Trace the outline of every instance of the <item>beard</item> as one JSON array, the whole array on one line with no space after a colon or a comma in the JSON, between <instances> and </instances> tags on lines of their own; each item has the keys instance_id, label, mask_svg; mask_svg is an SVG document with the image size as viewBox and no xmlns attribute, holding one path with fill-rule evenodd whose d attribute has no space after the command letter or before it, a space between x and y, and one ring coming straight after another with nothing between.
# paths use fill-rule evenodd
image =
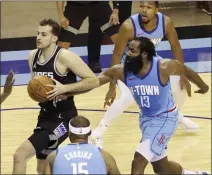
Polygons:
<instances>
[{"instance_id":1,"label":"beard","mask_svg":"<svg viewBox=\"0 0 212 175\"><path fill-rule=\"evenodd\" d=\"M130 72L134 73L132 74L136 74L142 69L143 65L143 62L141 56L142 55L139 55L134 57L126 56L126 57L124 65L124 71L125 73Z\"/></svg>"}]
</instances>

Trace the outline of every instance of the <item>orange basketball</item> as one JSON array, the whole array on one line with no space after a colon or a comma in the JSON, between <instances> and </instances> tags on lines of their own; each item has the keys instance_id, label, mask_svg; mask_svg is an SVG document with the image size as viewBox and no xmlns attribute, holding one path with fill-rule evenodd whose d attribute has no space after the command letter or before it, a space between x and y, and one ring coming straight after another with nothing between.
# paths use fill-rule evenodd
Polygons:
<instances>
[{"instance_id":1,"label":"orange basketball","mask_svg":"<svg viewBox=\"0 0 212 175\"><path fill-rule=\"evenodd\" d=\"M35 76L33 79L32 78L28 84L27 88L28 94L31 98L33 100L37 102L42 102L40 103L46 102L48 101L47 96L47 92L52 90L54 88L46 86L48 84L54 85L54 83L51 79L46 76Z\"/></svg>"}]
</instances>

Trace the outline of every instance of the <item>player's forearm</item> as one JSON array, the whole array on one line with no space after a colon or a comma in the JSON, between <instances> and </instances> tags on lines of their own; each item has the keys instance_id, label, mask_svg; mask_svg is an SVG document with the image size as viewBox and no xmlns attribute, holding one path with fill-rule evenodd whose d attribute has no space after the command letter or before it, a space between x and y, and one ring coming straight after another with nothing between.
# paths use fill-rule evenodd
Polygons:
<instances>
[{"instance_id":1,"label":"player's forearm","mask_svg":"<svg viewBox=\"0 0 212 175\"><path fill-rule=\"evenodd\" d=\"M178 44L176 45L171 47L172 52L175 59L179 61L183 64L184 64L184 59L183 52L181 48L180 44Z\"/></svg>"},{"instance_id":2,"label":"player's forearm","mask_svg":"<svg viewBox=\"0 0 212 175\"><path fill-rule=\"evenodd\" d=\"M190 81L198 86L199 88L207 86L200 76L195 72L191 69L187 67L185 67L185 71L184 76Z\"/></svg>"},{"instance_id":3,"label":"player's forearm","mask_svg":"<svg viewBox=\"0 0 212 175\"><path fill-rule=\"evenodd\" d=\"M113 54L111 62L111 67L117 64L120 64L121 62L121 56L117 54ZM110 89L114 89L116 86L116 82L118 81L114 80L112 81L110 81L109 88Z\"/></svg>"},{"instance_id":4,"label":"player's forearm","mask_svg":"<svg viewBox=\"0 0 212 175\"><path fill-rule=\"evenodd\" d=\"M1 95L1 104L9 95L10 94L5 94L4 91Z\"/></svg>"},{"instance_id":5,"label":"player's forearm","mask_svg":"<svg viewBox=\"0 0 212 175\"><path fill-rule=\"evenodd\" d=\"M64 1L57 1L56 4L57 4L57 8L58 14L59 16L64 15L63 11L64 5Z\"/></svg>"},{"instance_id":6,"label":"player's forearm","mask_svg":"<svg viewBox=\"0 0 212 175\"><path fill-rule=\"evenodd\" d=\"M72 92L66 93L66 96L69 97L83 94L88 92L92 90L91 88L91 90L87 90L78 92Z\"/></svg>"},{"instance_id":7,"label":"player's forearm","mask_svg":"<svg viewBox=\"0 0 212 175\"><path fill-rule=\"evenodd\" d=\"M116 53L115 53L112 55L111 66L112 67L117 64L121 64L121 55L120 55Z\"/></svg>"},{"instance_id":8,"label":"player's forearm","mask_svg":"<svg viewBox=\"0 0 212 175\"><path fill-rule=\"evenodd\" d=\"M99 80L96 76L95 78L85 78L80 81L79 82L66 85L65 84L67 91L68 92L78 92L82 91L89 90L93 89L99 86Z\"/></svg>"}]
</instances>

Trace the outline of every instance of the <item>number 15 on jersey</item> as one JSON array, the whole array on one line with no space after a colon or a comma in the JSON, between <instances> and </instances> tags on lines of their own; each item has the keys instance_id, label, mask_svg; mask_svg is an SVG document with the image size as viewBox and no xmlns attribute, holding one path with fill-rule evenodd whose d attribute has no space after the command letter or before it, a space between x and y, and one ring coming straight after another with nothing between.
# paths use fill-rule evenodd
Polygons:
<instances>
[{"instance_id":1,"label":"number 15 on jersey","mask_svg":"<svg viewBox=\"0 0 212 175\"><path fill-rule=\"evenodd\" d=\"M72 163L71 165L73 169L73 174L89 174L88 170L87 169L87 162L82 162L80 163Z\"/></svg>"}]
</instances>

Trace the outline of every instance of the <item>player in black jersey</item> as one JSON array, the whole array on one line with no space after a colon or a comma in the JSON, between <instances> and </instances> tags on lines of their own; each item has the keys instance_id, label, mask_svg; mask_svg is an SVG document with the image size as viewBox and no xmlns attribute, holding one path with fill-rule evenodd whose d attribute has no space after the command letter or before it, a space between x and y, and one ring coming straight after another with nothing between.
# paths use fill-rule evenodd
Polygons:
<instances>
[{"instance_id":1,"label":"player in black jersey","mask_svg":"<svg viewBox=\"0 0 212 175\"><path fill-rule=\"evenodd\" d=\"M99 80L79 56L69 50L60 48L57 44L59 33L59 25L54 21L50 19L45 19L40 22L37 33L37 49L31 51L29 55L29 64L32 77L38 75L44 75L52 78L55 82L54 88L48 95L50 101L43 103L39 103L40 108L41 107L38 118L38 122L33 134L19 146L14 155L13 174L25 174L27 161L36 155L38 160L37 165L37 173L43 174L46 163L46 157L62 143L68 136L68 124L70 120L77 115L77 110L74 102L74 98L70 93L92 89L99 86ZM80 77L82 79L77 82L76 76ZM64 100L54 100L59 98Z\"/></svg>"}]
</instances>

